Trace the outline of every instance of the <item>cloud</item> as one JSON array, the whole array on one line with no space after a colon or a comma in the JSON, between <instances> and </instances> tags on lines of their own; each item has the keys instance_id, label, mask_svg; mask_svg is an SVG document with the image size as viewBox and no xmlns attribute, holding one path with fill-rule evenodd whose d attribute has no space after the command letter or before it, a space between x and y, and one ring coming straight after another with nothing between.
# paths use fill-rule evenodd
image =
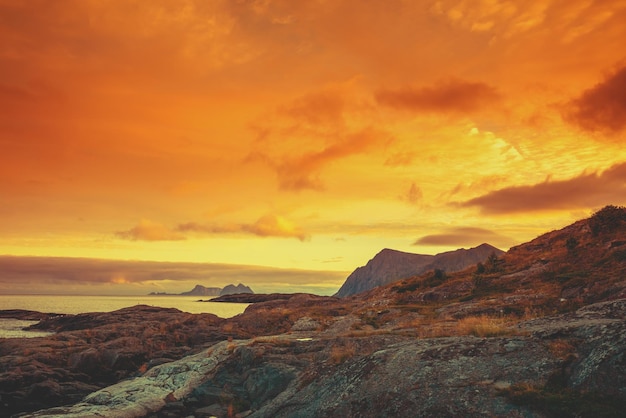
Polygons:
<instances>
[{"instance_id":1,"label":"cloud","mask_svg":"<svg viewBox=\"0 0 626 418\"><path fill-rule=\"evenodd\" d=\"M487 242L493 245L507 247L513 244L513 239L499 234L493 231L486 229L474 227L457 227L448 229L441 233L423 236L414 242L413 245L455 246L476 245Z\"/></svg>"},{"instance_id":2,"label":"cloud","mask_svg":"<svg viewBox=\"0 0 626 418\"><path fill-rule=\"evenodd\" d=\"M323 184L319 177L322 168L334 161L354 155L365 153L377 145L391 140L390 134L373 128L365 128L355 133L349 134L319 151L305 153L299 156L286 158L279 162L272 163L278 175L280 189L296 191L305 189L322 190Z\"/></svg>"},{"instance_id":3,"label":"cloud","mask_svg":"<svg viewBox=\"0 0 626 418\"><path fill-rule=\"evenodd\" d=\"M253 287L255 291L265 288L271 288L275 291L285 291L306 286L333 287L333 293L340 286L348 272L287 269L257 266L211 263L166 262L57 257L32 257L0 256L0 293L46 293L55 294L71 292L101 294L104 288L108 292L127 294L139 292L145 294L153 290L165 291L174 293L189 290L196 284L202 284L206 286L224 286L230 283L244 283ZM282 288L277 289L277 283L282 283Z\"/></svg>"},{"instance_id":4,"label":"cloud","mask_svg":"<svg viewBox=\"0 0 626 418\"><path fill-rule=\"evenodd\" d=\"M411 166L417 157L417 153L413 152L397 152L388 157L384 164L386 166L394 167Z\"/></svg>"},{"instance_id":5,"label":"cloud","mask_svg":"<svg viewBox=\"0 0 626 418\"><path fill-rule=\"evenodd\" d=\"M544 182L532 185L509 187L494 191L458 204L462 207L479 207L484 214L503 214L553 210L591 209L610 204L623 204L626 200L626 163L619 163L602 172L584 173L578 176L567 180L555 181L548 179Z\"/></svg>"},{"instance_id":6,"label":"cloud","mask_svg":"<svg viewBox=\"0 0 626 418\"><path fill-rule=\"evenodd\" d=\"M318 125L322 124L329 125L341 125L344 121L344 112L346 109L346 102L340 91L322 91L317 93L307 95L297 99L288 105L284 106L280 109L285 115L301 122L305 122L311 125Z\"/></svg>"},{"instance_id":7,"label":"cloud","mask_svg":"<svg viewBox=\"0 0 626 418\"><path fill-rule=\"evenodd\" d=\"M402 200L414 205L420 202L423 196L423 193L421 189L417 186L415 182L412 182L412 183L407 192L402 196Z\"/></svg>"},{"instance_id":8,"label":"cloud","mask_svg":"<svg viewBox=\"0 0 626 418\"><path fill-rule=\"evenodd\" d=\"M266 215L257 220L254 224L244 226L245 230L261 237L268 237L272 236L277 237L294 237L302 241L309 239L308 235L301 231L291 222L281 216L271 215Z\"/></svg>"},{"instance_id":9,"label":"cloud","mask_svg":"<svg viewBox=\"0 0 626 418\"><path fill-rule=\"evenodd\" d=\"M409 87L393 90L380 90L375 95L375 99L379 104L397 109L419 112L453 112L468 113L476 111L500 99L500 95L495 88L487 84L479 82L471 82L460 80L452 79L440 82L434 86L417 88Z\"/></svg>"},{"instance_id":10,"label":"cloud","mask_svg":"<svg viewBox=\"0 0 626 418\"><path fill-rule=\"evenodd\" d=\"M579 97L568 103L566 109L563 113L565 120L588 131L596 131L614 134L626 130L626 67L624 67L609 76L603 81L582 93Z\"/></svg>"},{"instance_id":11,"label":"cloud","mask_svg":"<svg viewBox=\"0 0 626 418\"><path fill-rule=\"evenodd\" d=\"M325 189L325 182L322 176L323 172L331 163L369 152L377 147L388 145L393 138L389 132L376 126L375 110L372 106L369 93L365 99L358 82L351 80L323 87L318 90L298 97L282 104L250 126L256 135L254 147L244 159L244 163L256 162L268 166L276 173L279 190L295 191L310 190L321 191Z\"/></svg>"},{"instance_id":12,"label":"cloud","mask_svg":"<svg viewBox=\"0 0 626 418\"><path fill-rule=\"evenodd\" d=\"M502 36L507 37L526 32L542 24L545 20L550 2L524 3L521 7L510 1L483 1L479 2L468 0L442 0L435 3L430 9L434 14L442 17L452 24L469 31L478 33L487 32L502 33Z\"/></svg>"},{"instance_id":13,"label":"cloud","mask_svg":"<svg viewBox=\"0 0 626 418\"><path fill-rule=\"evenodd\" d=\"M174 231L163 225L143 218L138 225L126 231L121 231L114 233L118 238L135 241L169 241L184 240L185 238L183 235L176 231Z\"/></svg>"},{"instance_id":14,"label":"cloud","mask_svg":"<svg viewBox=\"0 0 626 418\"><path fill-rule=\"evenodd\" d=\"M275 237L296 238L302 241L310 240L310 236L299 228L293 223L287 219L281 216L273 214L267 214L251 224L241 223L237 223L222 225L215 225L201 224L193 222L179 224L176 229L177 232L186 233L190 232L195 233L212 235L213 234L243 233L247 233L262 237Z\"/></svg>"}]
</instances>

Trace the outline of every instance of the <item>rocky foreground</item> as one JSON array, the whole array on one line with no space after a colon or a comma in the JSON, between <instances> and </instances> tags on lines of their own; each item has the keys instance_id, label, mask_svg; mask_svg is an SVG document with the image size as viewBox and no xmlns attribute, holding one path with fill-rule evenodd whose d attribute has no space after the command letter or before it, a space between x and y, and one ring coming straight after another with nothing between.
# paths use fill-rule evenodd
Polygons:
<instances>
[{"instance_id":1,"label":"rocky foreground","mask_svg":"<svg viewBox=\"0 0 626 418\"><path fill-rule=\"evenodd\" d=\"M260 296L241 315L225 320L209 314L191 315L177 310L138 306L113 312L62 316L19 312L4 313L41 319L36 329L56 331L54 335L40 338L0 340L0 416L61 417L320 417L622 417L626 401L626 209L611 207L561 230L554 231L461 272L448 274L439 270L389 284L349 298L324 297L304 294Z\"/></svg>"},{"instance_id":2,"label":"rocky foreground","mask_svg":"<svg viewBox=\"0 0 626 418\"><path fill-rule=\"evenodd\" d=\"M219 342L181 359L154 366L134 377L93 392L77 403L23 415L30 417L78 417L113 416L117 417L242 416L257 417L416 416L463 417L472 416L535 417L550 416L618 416L626 398L626 299L590 305L571 313L520 322L500 336L484 337L465 335L430 338L415 338L416 329L383 329L367 332L350 331L358 318L349 315L339 317L325 330L317 331L321 324L308 317L295 322L290 332L271 336ZM90 356L94 361L105 352L94 347L74 356L83 360ZM50 383L38 386L40 396L53 389ZM128 311L141 311L140 307Z\"/></svg>"}]
</instances>

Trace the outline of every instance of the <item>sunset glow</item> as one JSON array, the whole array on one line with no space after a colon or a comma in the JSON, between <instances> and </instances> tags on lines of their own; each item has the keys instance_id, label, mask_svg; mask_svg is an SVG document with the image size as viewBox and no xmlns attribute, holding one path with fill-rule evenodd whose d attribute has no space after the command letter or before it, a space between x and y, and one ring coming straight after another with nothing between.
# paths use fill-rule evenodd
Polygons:
<instances>
[{"instance_id":1,"label":"sunset glow","mask_svg":"<svg viewBox=\"0 0 626 418\"><path fill-rule=\"evenodd\" d=\"M112 270L92 282L84 276L44 279L0 273L0 293L55 291L129 293L188 290L190 284L221 285L242 281L257 291L308 291L332 295L351 271L385 248L428 254L489 243L504 250L589 215L606 204L626 205L626 2L619 0L526 2L515 0L368 1L204 0L0 1L0 254L11 256L59 257L211 264L233 268L207 270L206 277L181 274L159 279Z\"/></svg>"}]
</instances>

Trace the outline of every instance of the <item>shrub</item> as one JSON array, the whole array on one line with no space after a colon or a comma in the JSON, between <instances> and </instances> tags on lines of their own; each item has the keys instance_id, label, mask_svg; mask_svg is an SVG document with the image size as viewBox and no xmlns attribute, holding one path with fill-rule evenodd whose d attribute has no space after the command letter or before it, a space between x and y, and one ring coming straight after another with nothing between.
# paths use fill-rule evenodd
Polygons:
<instances>
[{"instance_id":1,"label":"shrub","mask_svg":"<svg viewBox=\"0 0 626 418\"><path fill-rule=\"evenodd\" d=\"M592 234L596 236L602 233L612 232L626 224L626 208L621 206L608 205L593 214L589 220L589 224Z\"/></svg>"},{"instance_id":2,"label":"shrub","mask_svg":"<svg viewBox=\"0 0 626 418\"><path fill-rule=\"evenodd\" d=\"M424 282L424 285L428 287L435 287L441 284L446 280L447 276L444 270L440 269L435 269L435 270L431 272Z\"/></svg>"},{"instance_id":3,"label":"shrub","mask_svg":"<svg viewBox=\"0 0 626 418\"><path fill-rule=\"evenodd\" d=\"M566 244L565 244L568 251L568 252L573 253L576 248L579 244L579 241L574 237L570 237L566 240Z\"/></svg>"},{"instance_id":4,"label":"shrub","mask_svg":"<svg viewBox=\"0 0 626 418\"><path fill-rule=\"evenodd\" d=\"M484 267L486 272L489 273L497 273L503 271L503 268L504 260L499 258L498 257L495 253L491 253L485 263Z\"/></svg>"}]
</instances>

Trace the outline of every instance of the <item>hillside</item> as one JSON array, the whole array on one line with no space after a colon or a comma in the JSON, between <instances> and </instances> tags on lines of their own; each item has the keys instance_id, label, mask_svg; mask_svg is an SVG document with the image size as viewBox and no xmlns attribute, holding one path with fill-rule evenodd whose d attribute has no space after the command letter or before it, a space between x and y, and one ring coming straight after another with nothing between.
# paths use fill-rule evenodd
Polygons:
<instances>
[{"instance_id":1,"label":"hillside","mask_svg":"<svg viewBox=\"0 0 626 418\"><path fill-rule=\"evenodd\" d=\"M500 255L502 251L488 244L483 244L474 248L451 251L434 255L425 255L409 253L389 249L385 249L380 252L364 266L358 268L348 277L335 296L344 297L353 295L409 277L421 274L427 271L437 269L447 272L453 272L461 270L467 267L486 260L491 254Z\"/></svg>"},{"instance_id":2,"label":"hillside","mask_svg":"<svg viewBox=\"0 0 626 418\"><path fill-rule=\"evenodd\" d=\"M34 417L71 416L163 417L184 416L245 416L254 418L307 416L526 417L622 417L626 398L626 208L606 207L589 218L549 233L459 272L441 274L432 270L346 298L297 294L251 304L243 314L225 320L209 315L193 315L171 310L140 306L110 313L45 318L36 328L57 331L56 335L40 339L0 341L0 391L4 404L0 406L0 415L36 410L45 406L66 405L26 415Z\"/></svg>"}]
</instances>

